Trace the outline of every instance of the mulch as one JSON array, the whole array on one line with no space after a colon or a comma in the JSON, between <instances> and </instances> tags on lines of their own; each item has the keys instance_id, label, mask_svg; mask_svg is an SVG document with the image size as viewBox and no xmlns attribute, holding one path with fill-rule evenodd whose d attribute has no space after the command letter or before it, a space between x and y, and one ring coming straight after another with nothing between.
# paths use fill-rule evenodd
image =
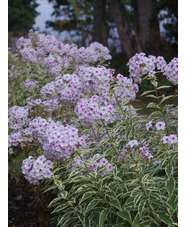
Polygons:
<instances>
[{"instance_id":1,"label":"mulch","mask_svg":"<svg viewBox=\"0 0 186 227\"><path fill-rule=\"evenodd\" d=\"M32 185L23 178L25 177L20 177L17 181L15 177L9 179L8 196L8 226L11 227L48 227L49 225L50 212L47 208L47 206L51 198L46 193L42 194L41 185L39 186L34 186Z\"/></svg>"}]
</instances>

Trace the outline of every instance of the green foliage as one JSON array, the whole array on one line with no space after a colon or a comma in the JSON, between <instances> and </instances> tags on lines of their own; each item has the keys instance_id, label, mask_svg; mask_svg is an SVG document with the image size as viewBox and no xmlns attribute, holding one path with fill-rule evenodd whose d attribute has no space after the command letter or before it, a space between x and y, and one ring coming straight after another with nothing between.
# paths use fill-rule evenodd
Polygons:
<instances>
[{"instance_id":1,"label":"green foliage","mask_svg":"<svg viewBox=\"0 0 186 227\"><path fill-rule=\"evenodd\" d=\"M8 30L11 31L21 31L26 32L31 29L33 25L35 22L35 18L39 13L35 10L38 5L35 0L9 0L8 3Z\"/></svg>"},{"instance_id":2,"label":"green foliage","mask_svg":"<svg viewBox=\"0 0 186 227\"><path fill-rule=\"evenodd\" d=\"M160 142L161 136L156 133L151 131L144 133L144 121L140 120L139 115L129 115L129 111L126 110L122 112L126 118L115 122L109 125L100 125L95 132L96 137L105 126L109 138L100 142L102 151L113 165L113 171L102 176L98 174L99 169L93 173L86 168L88 162L84 161L85 166L82 166L70 171L61 172L59 169L54 175L54 183L58 189L57 200L53 200L52 205L56 207L53 212L58 213L58 226L66 226L65 222L75 226L153 226L168 225L173 226L177 225L177 164L176 159L177 153L170 146ZM115 141L113 137L117 130L118 135L126 136L126 143L132 139L145 139L151 137L150 146L156 147L152 154L156 160L161 159L160 164L154 164L150 161L146 163L135 150L131 152L127 153L127 158L120 161L116 159L124 144L119 136ZM173 133L171 124L173 119L169 115L170 113L165 111L166 106L162 106L164 97L159 97L157 92L162 89L166 88L153 83L156 89L149 92L154 94L155 102L150 103L147 107L159 110L158 115L152 118L152 121L163 120L166 122L168 134ZM87 151L92 153L92 149ZM121 111L119 107L117 111ZM172 157L168 154L172 153ZM121 105L126 104L126 100L125 102ZM105 145L110 144L110 147ZM59 179L56 182L55 178Z\"/></svg>"}]
</instances>

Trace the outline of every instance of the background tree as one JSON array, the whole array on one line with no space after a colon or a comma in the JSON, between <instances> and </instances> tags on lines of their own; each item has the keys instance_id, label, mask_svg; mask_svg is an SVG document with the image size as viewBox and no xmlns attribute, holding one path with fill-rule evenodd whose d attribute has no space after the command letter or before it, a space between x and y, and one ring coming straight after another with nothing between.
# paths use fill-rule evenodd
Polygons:
<instances>
[{"instance_id":1,"label":"background tree","mask_svg":"<svg viewBox=\"0 0 186 227\"><path fill-rule=\"evenodd\" d=\"M136 29L137 34L141 49L145 52L148 53L155 54L159 54L161 41L159 28L159 24L158 17L156 9L156 0L133 0L134 12L134 22Z\"/></svg>"},{"instance_id":2,"label":"background tree","mask_svg":"<svg viewBox=\"0 0 186 227\"><path fill-rule=\"evenodd\" d=\"M36 7L39 5L36 2L36 0L9 0L8 3L8 31L11 31L28 32L28 30L30 30L35 22L35 17L40 14L36 11Z\"/></svg>"}]
</instances>

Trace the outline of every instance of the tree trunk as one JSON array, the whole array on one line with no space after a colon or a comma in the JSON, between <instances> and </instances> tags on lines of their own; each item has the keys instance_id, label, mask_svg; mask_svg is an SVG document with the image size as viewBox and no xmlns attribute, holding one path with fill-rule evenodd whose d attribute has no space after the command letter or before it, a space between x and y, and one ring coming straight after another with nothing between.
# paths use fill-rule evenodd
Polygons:
<instances>
[{"instance_id":1,"label":"tree trunk","mask_svg":"<svg viewBox=\"0 0 186 227\"><path fill-rule=\"evenodd\" d=\"M105 4L106 4L105 0L94 0L93 3L94 9L93 14L94 18L93 23L93 41L96 41L101 43L105 46L108 46L107 40L108 38L108 31L107 26L105 20Z\"/></svg>"},{"instance_id":2,"label":"tree trunk","mask_svg":"<svg viewBox=\"0 0 186 227\"><path fill-rule=\"evenodd\" d=\"M156 0L134 0L134 12L135 25L138 38L143 52L154 54L158 54L158 53L160 49L160 41L161 43L160 35L158 18L156 12Z\"/></svg>"},{"instance_id":3,"label":"tree trunk","mask_svg":"<svg viewBox=\"0 0 186 227\"><path fill-rule=\"evenodd\" d=\"M120 39L123 52L126 56L127 59L131 58L135 51L134 48L134 39L129 25L127 21L124 9L121 9L120 5L118 1L119 0L108 0L108 5L111 15L112 19L115 23L117 28Z\"/></svg>"}]
</instances>

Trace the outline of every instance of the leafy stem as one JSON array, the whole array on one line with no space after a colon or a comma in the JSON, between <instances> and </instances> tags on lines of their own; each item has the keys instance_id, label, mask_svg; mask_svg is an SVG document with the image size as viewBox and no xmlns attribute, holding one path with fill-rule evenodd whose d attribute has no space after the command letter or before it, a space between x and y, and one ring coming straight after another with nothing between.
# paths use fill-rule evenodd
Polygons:
<instances>
[{"instance_id":1,"label":"leafy stem","mask_svg":"<svg viewBox=\"0 0 186 227\"><path fill-rule=\"evenodd\" d=\"M160 98L158 94L157 88L158 87L154 86L154 90L157 98L159 109L160 107L160 111L162 115L164 122L165 122L167 135L171 134L169 133L169 129L167 121L165 114L161 105Z\"/></svg>"},{"instance_id":2,"label":"leafy stem","mask_svg":"<svg viewBox=\"0 0 186 227\"><path fill-rule=\"evenodd\" d=\"M103 120L101 120L102 123L105 129L108 136L113 149L115 151L116 155L118 155L118 151L116 147L114 145L112 141L113 141L113 139L110 134Z\"/></svg>"}]
</instances>

